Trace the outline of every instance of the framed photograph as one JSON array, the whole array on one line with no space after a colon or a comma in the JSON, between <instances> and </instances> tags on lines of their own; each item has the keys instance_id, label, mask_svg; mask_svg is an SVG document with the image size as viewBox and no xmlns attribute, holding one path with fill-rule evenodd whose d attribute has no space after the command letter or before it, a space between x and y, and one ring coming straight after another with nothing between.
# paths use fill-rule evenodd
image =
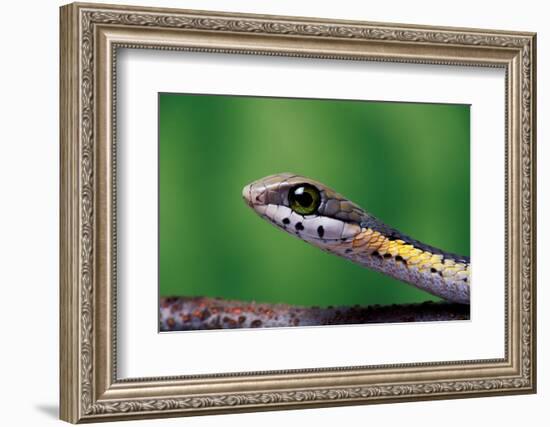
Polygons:
<instances>
[{"instance_id":1,"label":"framed photograph","mask_svg":"<svg viewBox=\"0 0 550 427\"><path fill-rule=\"evenodd\" d=\"M434 27L73 3L61 8L61 352L61 418L71 423L266 410L528 393L536 391L535 280L535 103L536 39L533 33Z\"/></svg>"}]
</instances>

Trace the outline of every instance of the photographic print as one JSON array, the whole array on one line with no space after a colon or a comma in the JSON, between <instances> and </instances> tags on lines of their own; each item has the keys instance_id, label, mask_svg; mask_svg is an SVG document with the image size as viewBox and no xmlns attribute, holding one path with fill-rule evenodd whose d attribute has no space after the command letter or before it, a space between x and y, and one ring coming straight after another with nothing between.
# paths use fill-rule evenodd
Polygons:
<instances>
[{"instance_id":1,"label":"photographic print","mask_svg":"<svg viewBox=\"0 0 550 427\"><path fill-rule=\"evenodd\" d=\"M159 297L160 331L278 327L455 320L469 320L470 288L470 105L438 104L329 99L312 99L170 93L159 93Z\"/></svg>"}]
</instances>

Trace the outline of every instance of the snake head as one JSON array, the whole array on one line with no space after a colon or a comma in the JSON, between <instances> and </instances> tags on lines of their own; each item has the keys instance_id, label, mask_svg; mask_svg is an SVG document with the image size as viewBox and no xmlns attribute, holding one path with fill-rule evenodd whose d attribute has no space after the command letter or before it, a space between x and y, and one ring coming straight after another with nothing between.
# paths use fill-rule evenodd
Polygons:
<instances>
[{"instance_id":1,"label":"snake head","mask_svg":"<svg viewBox=\"0 0 550 427\"><path fill-rule=\"evenodd\" d=\"M247 185L243 188L242 195L246 203L259 215L279 228L304 240L326 249L328 245L338 241L353 239L361 230L361 222L367 214L359 207L342 196L319 182L312 179L290 173L282 173L268 176Z\"/></svg>"}]
</instances>

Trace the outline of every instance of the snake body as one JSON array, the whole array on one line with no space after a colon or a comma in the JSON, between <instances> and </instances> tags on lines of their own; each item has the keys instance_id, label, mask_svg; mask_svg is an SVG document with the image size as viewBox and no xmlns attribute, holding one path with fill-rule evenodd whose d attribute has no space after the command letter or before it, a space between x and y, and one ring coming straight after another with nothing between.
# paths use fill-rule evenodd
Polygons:
<instances>
[{"instance_id":1,"label":"snake body","mask_svg":"<svg viewBox=\"0 0 550 427\"><path fill-rule=\"evenodd\" d=\"M281 173L263 178L244 187L242 194L248 205L259 215L281 229L323 250L352 261L360 265L413 285L432 294L453 302L470 304L470 261L469 257L449 253L416 240L388 226L360 207L318 181L290 173Z\"/></svg>"}]
</instances>

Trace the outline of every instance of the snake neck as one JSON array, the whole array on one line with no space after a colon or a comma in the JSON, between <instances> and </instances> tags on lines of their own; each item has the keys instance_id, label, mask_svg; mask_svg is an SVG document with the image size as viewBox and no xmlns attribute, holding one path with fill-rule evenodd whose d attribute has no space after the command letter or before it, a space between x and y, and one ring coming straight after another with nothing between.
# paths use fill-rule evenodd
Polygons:
<instances>
[{"instance_id":1,"label":"snake neck","mask_svg":"<svg viewBox=\"0 0 550 427\"><path fill-rule=\"evenodd\" d=\"M364 226L354 238L344 240L326 249L361 265L385 274L452 302L468 304L470 300L470 265L469 258L447 253L441 250L406 237L393 230L385 232Z\"/></svg>"}]
</instances>

